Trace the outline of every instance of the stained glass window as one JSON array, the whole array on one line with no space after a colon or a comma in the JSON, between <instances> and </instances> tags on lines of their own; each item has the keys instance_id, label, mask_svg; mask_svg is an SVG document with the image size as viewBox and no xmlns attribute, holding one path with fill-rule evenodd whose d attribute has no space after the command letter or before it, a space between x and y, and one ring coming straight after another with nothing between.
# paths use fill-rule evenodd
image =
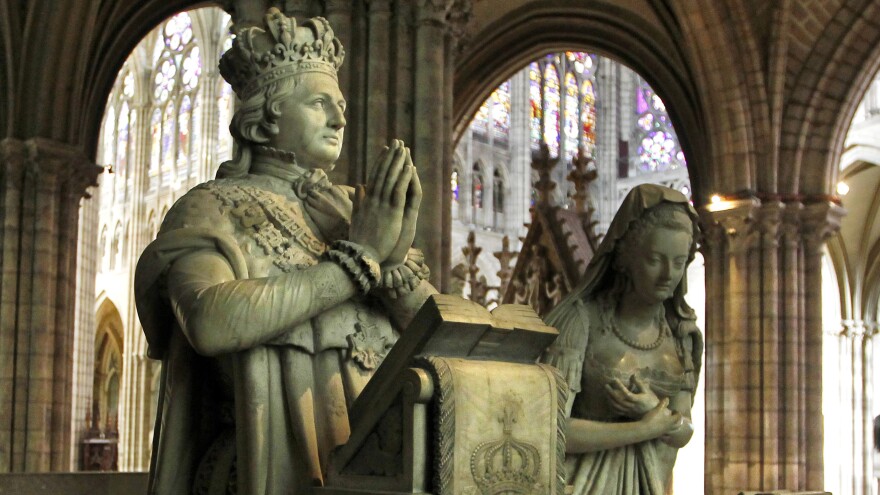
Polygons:
<instances>
[{"instance_id":1,"label":"stained glass window","mask_svg":"<svg viewBox=\"0 0 880 495\"><path fill-rule=\"evenodd\" d=\"M542 77L539 63L535 62L530 64L529 69L529 89L530 111L530 133L531 149L538 150L541 139L541 133L543 118Z\"/></svg>"},{"instance_id":2,"label":"stained glass window","mask_svg":"<svg viewBox=\"0 0 880 495\"><path fill-rule=\"evenodd\" d=\"M198 117L202 99L198 94L193 96L192 123L192 128L190 137L189 154L190 158L189 167L191 178L196 178L199 170L199 146L201 142L202 126L202 121ZM194 186L194 183L189 184Z\"/></svg>"},{"instance_id":3,"label":"stained glass window","mask_svg":"<svg viewBox=\"0 0 880 495\"><path fill-rule=\"evenodd\" d=\"M132 103L135 87L135 82L131 62L126 62L120 71L107 102L107 107L101 129L100 146L97 155L102 165L108 166L112 174L105 177L102 190L102 201L107 204L111 204L124 198L126 191L126 181L127 167L133 156L135 135L133 131L137 115Z\"/></svg>"},{"instance_id":4,"label":"stained glass window","mask_svg":"<svg viewBox=\"0 0 880 495\"><path fill-rule=\"evenodd\" d=\"M559 125L560 103L560 89L559 76L555 64L549 63L544 70L544 106L545 116L543 124L543 139L547 143L549 150L551 156L559 156Z\"/></svg>"},{"instance_id":5,"label":"stained glass window","mask_svg":"<svg viewBox=\"0 0 880 495\"><path fill-rule=\"evenodd\" d=\"M590 155L595 146L596 138L595 132L596 128L596 118L595 95L593 82L588 79L583 82L581 91L582 99L581 118L583 134L582 145Z\"/></svg>"},{"instance_id":6,"label":"stained glass window","mask_svg":"<svg viewBox=\"0 0 880 495\"><path fill-rule=\"evenodd\" d=\"M574 74L570 72L568 72L565 78L564 128L565 132L566 153L569 158L577 153L579 132L579 113L580 109L579 98L579 86L576 78Z\"/></svg>"},{"instance_id":7,"label":"stained glass window","mask_svg":"<svg viewBox=\"0 0 880 495\"><path fill-rule=\"evenodd\" d=\"M152 170L161 176L160 183L177 186L190 186L188 178L195 178L199 170L198 163L201 126L198 109L200 103L199 90L202 73L201 51L193 35L192 19L186 12L170 18L161 29L161 39L154 54L156 61L152 77L154 108L163 108L158 130L154 112L151 124L151 138L160 140L157 151L155 142L151 144L151 158L161 163L161 168ZM231 95L220 95L230 100ZM231 101L226 106L227 110L231 108Z\"/></svg>"},{"instance_id":8,"label":"stained glass window","mask_svg":"<svg viewBox=\"0 0 880 495\"><path fill-rule=\"evenodd\" d=\"M115 155L114 150L115 137L114 130L116 126L115 110L112 104L108 106L108 107L105 113L105 119L103 131L103 165L108 166L113 164Z\"/></svg>"},{"instance_id":9,"label":"stained glass window","mask_svg":"<svg viewBox=\"0 0 880 495\"><path fill-rule=\"evenodd\" d=\"M569 62L569 66L577 73L586 76L592 71L595 61L595 56L584 52L566 52L566 58Z\"/></svg>"},{"instance_id":10,"label":"stained glass window","mask_svg":"<svg viewBox=\"0 0 880 495\"><path fill-rule=\"evenodd\" d=\"M172 102L166 105L162 123L162 133L161 144L163 183L166 174L170 174L171 168L174 162L174 132L175 112L175 107Z\"/></svg>"},{"instance_id":11,"label":"stained glass window","mask_svg":"<svg viewBox=\"0 0 880 495\"><path fill-rule=\"evenodd\" d=\"M191 91L197 87L201 71L201 64L199 54L199 47L194 46L183 61L182 80L184 90Z\"/></svg>"},{"instance_id":12,"label":"stained glass window","mask_svg":"<svg viewBox=\"0 0 880 495\"><path fill-rule=\"evenodd\" d=\"M216 154L216 163L215 167L221 163L232 158L233 146L233 140L229 128L232 118L234 110L234 94L230 85L220 77L219 81L218 100L218 136ZM221 54L232 48L232 30L231 19L228 15L224 13L224 24L226 27L224 38L222 44Z\"/></svg>"},{"instance_id":13,"label":"stained glass window","mask_svg":"<svg viewBox=\"0 0 880 495\"><path fill-rule=\"evenodd\" d=\"M510 85L509 81L504 81L493 93L491 98L492 102L491 116L495 138L504 141L508 139L510 124L510 110L511 106L510 95Z\"/></svg>"},{"instance_id":14,"label":"stained glass window","mask_svg":"<svg viewBox=\"0 0 880 495\"><path fill-rule=\"evenodd\" d=\"M161 133L162 125L161 110L157 108L153 110L151 120L150 129L151 149L149 167L150 174L152 175L158 172L158 166L161 160Z\"/></svg>"},{"instance_id":15,"label":"stained glass window","mask_svg":"<svg viewBox=\"0 0 880 495\"><path fill-rule=\"evenodd\" d=\"M679 145L675 132L663 101L646 82L640 81L636 95L636 110L638 114L636 119L635 140L637 147L638 173L660 172L675 169L686 166L684 155Z\"/></svg>"},{"instance_id":16,"label":"stained glass window","mask_svg":"<svg viewBox=\"0 0 880 495\"><path fill-rule=\"evenodd\" d=\"M192 106L190 96L184 95L181 100L181 104L178 116L177 141L178 154L177 155L177 164L178 170L187 171L187 166L190 142L190 123L192 112Z\"/></svg>"},{"instance_id":17,"label":"stained glass window","mask_svg":"<svg viewBox=\"0 0 880 495\"><path fill-rule=\"evenodd\" d=\"M154 98L159 102L167 101L171 93L175 88L177 68L172 59L164 59L161 62L158 70L155 75L155 81Z\"/></svg>"},{"instance_id":18,"label":"stained glass window","mask_svg":"<svg viewBox=\"0 0 880 495\"><path fill-rule=\"evenodd\" d=\"M488 132L490 108L490 104L491 98L483 102L478 110L470 126L471 130L479 135L486 136Z\"/></svg>"},{"instance_id":19,"label":"stained glass window","mask_svg":"<svg viewBox=\"0 0 880 495\"><path fill-rule=\"evenodd\" d=\"M218 122L219 120L217 159L220 162L231 159L232 155L233 141L229 128L234 110L234 95L231 86L224 81L221 84L218 101Z\"/></svg>"},{"instance_id":20,"label":"stained glass window","mask_svg":"<svg viewBox=\"0 0 880 495\"><path fill-rule=\"evenodd\" d=\"M453 170L450 181L451 185L452 198L453 202L457 202L459 198L459 173L457 170Z\"/></svg>"},{"instance_id":21,"label":"stained glass window","mask_svg":"<svg viewBox=\"0 0 880 495\"><path fill-rule=\"evenodd\" d=\"M100 165L112 165L113 174L104 174L100 180L99 213L102 277L96 280L98 292L108 292L126 276L122 269L132 265L145 241L154 237L161 221L158 211L167 212L170 205L198 180L205 180L208 164L218 164L213 143L220 143L228 159L232 154L232 139L228 129L234 107L234 93L215 70L221 45L228 49L231 45L231 35L220 36L230 25L230 17L215 7L198 12L183 13L171 17L151 31L134 50L120 71L111 91L106 96L106 109L101 123L96 160ZM124 382L123 375L117 375L108 382L113 389ZM144 390L143 378L133 377L132 389ZM129 420L144 423L149 412L143 411ZM131 442L149 444L144 435L136 435ZM121 304L133 304L120 292ZM144 180L143 187L134 188L134 183L141 184L140 177ZM196 39L200 32L211 39ZM215 121L201 121L203 116Z\"/></svg>"},{"instance_id":22,"label":"stained glass window","mask_svg":"<svg viewBox=\"0 0 880 495\"><path fill-rule=\"evenodd\" d=\"M117 125L117 149L115 169L120 178L124 177L127 161L130 130L129 113L129 106L127 101L122 104L120 110L119 119ZM118 182L123 183L123 181Z\"/></svg>"}]
</instances>

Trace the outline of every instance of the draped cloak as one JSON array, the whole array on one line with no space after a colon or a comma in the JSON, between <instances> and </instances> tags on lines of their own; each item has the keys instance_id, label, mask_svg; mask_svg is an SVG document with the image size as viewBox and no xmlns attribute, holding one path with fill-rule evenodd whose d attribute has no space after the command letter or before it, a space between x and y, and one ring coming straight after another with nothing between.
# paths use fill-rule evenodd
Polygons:
<instances>
[{"instance_id":1,"label":"draped cloak","mask_svg":"<svg viewBox=\"0 0 880 495\"><path fill-rule=\"evenodd\" d=\"M273 179L250 176L238 179L222 179L203 184L188 192L170 209L158 235L141 256L136 269L135 286L137 308L149 346L149 357L163 360L159 404L154 433L149 493L157 495L200 493L298 495L322 483L331 450L349 439L348 410L398 335L375 300L352 298L306 321L296 323L282 335L249 348L216 357L204 357L195 352L168 300L165 275L176 260L195 252L211 252L225 259L238 281L296 273L317 263L326 248L296 195ZM268 298L252 297L249 303L267 311L285 311L267 304ZM216 311L232 311L219 306Z\"/></svg>"}]
</instances>

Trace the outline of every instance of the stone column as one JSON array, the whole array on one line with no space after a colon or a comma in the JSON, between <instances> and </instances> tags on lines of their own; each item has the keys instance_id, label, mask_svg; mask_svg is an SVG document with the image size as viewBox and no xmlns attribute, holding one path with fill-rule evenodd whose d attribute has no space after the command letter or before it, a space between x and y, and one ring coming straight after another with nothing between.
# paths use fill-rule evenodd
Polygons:
<instances>
[{"instance_id":1,"label":"stone column","mask_svg":"<svg viewBox=\"0 0 880 495\"><path fill-rule=\"evenodd\" d=\"M748 467L754 463L749 454L753 436L758 434L750 417L748 365L750 361L757 358L750 343L749 326L750 290L748 277L750 254L756 243L751 227L758 204L757 200L729 201L724 210L715 211L704 221L709 231L705 253L707 269L707 287L720 290L710 291L712 297L707 297L707 313L716 317L707 321L706 330L706 437L706 493L727 493L730 489L727 485L740 483L752 477ZM722 489L717 492L713 491L714 486Z\"/></svg>"},{"instance_id":2,"label":"stone column","mask_svg":"<svg viewBox=\"0 0 880 495\"><path fill-rule=\"evenodd\" d=\"M785 487L804 487L805 477L804 457L801 448L806 448L804 434L802 375L805 362L803 351L804 323L802 309L801 281L803 276L801 263L800 234L800 202L788 203L783 213L781 228L780 261L780 328L783 333L780 337L781 379L782 386L780 419L780 484Z\"/></svg>"},{"instance_id":3,"label":"stone column","mask_svg":"<svg viewBox=\"0 0 880 495\"><path fill-rule=\"evenodd\" d=\"M442 148L442 157L438 191L440 195L441 219L439 236L440 240L440 258L434 265L440 272L439 282L436 275L433 281L441 292L449 291L451 277L452 215L452 193L450 179L454 163L453 118L453 79L456 58L465 45L466 36L465 29L471 15L471 6L468 0L448 0L446 4L446 27L443 57L444 63L443 82L443 108L441 126L437 134ZM487 187L484 181L484 189L490 192L489 196L483 195L483 211L491 213L494 209L492 193L493 186ZM492 171L483 179L493 185ZM424 125L417 122L416 128Z\"/></svg>"},{"instance_id":4,"label":"stone column","mask_svg":"<svg viewBox=\"0 0 880 495\"><path fill-rule=\"evenodd\" d=\"M530 163L531 154L530 143L530 110L528 68L515 73L510 82L510 94L511 102L510 117L509 152L511 159L508 180L510 195L505 204L505 216L506 224L503 231L514 239L526 234L523 224L531 221L529 210L532 185L531 186Z\"/></svg>"},{"instance_id":5,"label":"stone column","mask_svg":"<svg viewBox=\"0 0 880 495\"><path fill-rule=\"evenodd\" d=\"M759 460L763 460L764 466L759 476L764 486L775 486L779 479L780 429L784 427L779 422L783 399L780 387L780 338L779 306L780 290L779 279L773 275L765 277L752 277L761 282L760 297L764 309L756 326L760 331L761 359L763 366L753 367L750 375L751 383L764 385L757 389L759 396L754 399L756 404L763 404L760 417L760 442ZM755 272L779 273L780 267L779 252L782 217L785 205L777 200L763 203L759 212L757 225L761 238L760 263Z\"/></svg>"},{"instance_id":6,"label":"stone column","mask_svg":"<svg viewBox=\"0 0 880 495\"><path fill-rule=\"evenodd\" d=\"M822 343L821 312L821 246L827 236L836 229L837 207L818 204L805 207L799 202L761 201L753 197L707 205L701 213L707 233L704 248L707 268L706 385L707 434L706 439L706 493L711 495L749 490L818 490L823 488L823 421L821 411Z\"/></svg>"},{"instance_id":7,"label":"stone column","mask_svg":"<svg viewBox=\"0 0 880 495\"><path fill-rule=\"evenodd\" d=\"M807 487L824 487L824 418L822 414L822 367L812 365L823 361L822 275L822 258L825 241L838 231L845 212L842 207L826 202L816 202L805 206L801 212L800 226L804 247L804 288L805 358L807 365L805 371L805 394L809 401L805 405L806 424L815 426L807 429L806 444L810 446L806 452ZM862 373L865 380L861 389L867 399L861 402L863 409L862 429L855 428L865 453L860 467L866 475L863 481L863 487L854 493L872 494L872 473L871 456L872 446L869 439L873 438L872 409L872 360L871 356L872 340L870 331L862 344Z\"/></svg>"},{"instance_id":8,"label":"stone column","mask_svg":"<svg viewBox=\"0 0 880 495\"><path fill-rule=\"evenodd\" d=\"M96 322L95 313L95 279L102 248L98 244L99 212L100 200L96 197L98 189L90 187L79 208L75 316L73 356L71 439L72 449L69 470L78 470L80 466L80 450L78 446L84 432L89 426L86 421L86 417L91 411L93 392L95 354L94 350Z\"/></svg>"},{"instance_id":9,"label":"stone column","mask_svg":"<svg viewBox=\"0 0 880 495\"><path fill-rule=\"evenodd\" d=\"M445 178L443 131L438 124L442 121L444 113L444 99L446 92L444 88L446 61L444 51L445 43L446 13L444 0L419 0L416 9L416 33L414 115L415 129L412 146L413 161L418 170L424 192L415 244L424 251L427 263L432 267L431 280L442 293L445 272L439 268L442 260L449 260L451 254L448 248L444 251L442 238L449 236L449 231L443 232L445 209L449 208L449 201L443 194Z\"/></svg>"},{"instance_id":10,"label":"stone column","mask_svg":"<svg viewBox=\"0 0 880 495\"><path fill-rule=\"evenodd\" d=\"M353 38L352 27L352 0L325 0L325 15L333 29L335 34L341 41L347 52L347 57L337 74L339 82L339 87L348 102L351 107L352 73L353 62L351 54L355 52L352 49ZM343 142L344 149L334 169L330 174L331 179L337 183L348 183L349 172L351 167L350 162L350 154L346 151L352 148L353 127L349 121L349 127L345 130L346 136ZM346 111L346 118L351 119L351 111Z\"/></svg>"},{"instance_id":11,"label":"stone column","mask_svg":"<svg viewBox=\"0 0 880 495\"><path fill-rule=\"evenodd\" d=\"M389 108L390 77L393 67L391 62L390 41L390 36L392 28L390 21L391 15L391 0L367 0L368 19L367 80L367 113L369 117L364 130L366 134L366 144L367 174L372 167L376 166L375 159L381 148L389 143L389 111L393 109ZM407 142L408 147L413 145Z\"/></svg>"},{"instance_id":12,"label":"stone column","mask_svg":"<svg viewBox=\"0 0 880 495\"><path fill-rule=\"evenodd\" d=\"M149 434L153 427L149 417L150 406L149 379L144 379L145 369L149 369L149 362L146 356L146 342L134 304L129 304L123 317L125 328L123 351L123 385L121 389L120 410L119 469L123 471L148 469L150 456ZM128 301L134 301L133 285L135 264L141 252L151 240L148 218L149 205L145 199L149 188L150 132L148 115L150 108L146 101L140 101L137 107L144 115L139 115L139 122L144 123L134 130L137 134L136 148L132 150L132 163L137 165L129 169L141 172L132 176L131 216L128 220L130 230L124 258L129 264L124 268L128 271L129 289ZM203 108L208 107L201 116L206 119L217 119L215 108L209 101L217 101L216 86L208 83L214 80L209 73L203 76L202 81L204 93ZM204 146L216 146L218 131L217 126L203 120ZM209 179L205 176L211 167L207 162L208 150L204 148L205 156L199 155L200 165L199 181ZM211 25L210 30L217 30Z\"/></svg>"},{"instance_id":13,"label":"stone column","mask_svg":"<svg viewBox=\"0 0 880 495\"><path fill-rule=\"evenodd\" d=\"M73 338L76 272L78 204L88 186L94 184L101 169L89 161L81 150L51 140L36 138L25 141L8 138L0 142L0 178L0 203L6 213L4 225L0 229L0 359L0 403L12 406L0 408L0 472L67 470L70 466Z\"/></svg>"},{"instance_id":14,"label":"stone column","mask_svg":"<svg viewBox=\"0 0 880 495\"><path fill-rule=\"evenodd\" d=\"M415 92L414 86L415 68L414 52L415 28L413 13L414 7L413 2L397 2L395 9L392 29L394 34L390 45L393 46L394 66L391 76L391 91L397 104L393 108L391 115L391 136L401 139L408 144L413 142L415 131L414 111L413 106L408 103L413 101Z\"/></svg>"},{"instance_id":15,"label":"stone column","mask_svg":"<svg viewBox=\"0 0 880 495\"><path fill-rule=\"evenodd\" d=\"M204 72L200 82L199 95L200 105L197 109L201 123L201 137L198 142L200 148L196 155L196 166L198 171L195 179L188 177L185 190L213 178L220 163L214 163L219 140L219 114L217 102L220 90L217 64L206 64L209 69ZM143 127L149 129L149 117L148 112L143 112L148 124ZM213 52L219 51L219 47L210 46ZM148 131L146 135L149 140Z\"/></svg>"}]
</instances>

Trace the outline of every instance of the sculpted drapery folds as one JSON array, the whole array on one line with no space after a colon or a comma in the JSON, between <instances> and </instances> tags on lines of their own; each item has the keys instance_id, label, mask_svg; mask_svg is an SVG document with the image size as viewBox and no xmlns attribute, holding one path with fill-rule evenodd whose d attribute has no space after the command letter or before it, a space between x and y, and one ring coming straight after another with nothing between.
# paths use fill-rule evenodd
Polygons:
<instances>
[{"instance_id":1,"label":"sculpted drapery folds","mask_svg":"<svg viewBox=\"0 0 880 495\"><path fill-rule=\"evenodd\" d=\"M582 285L571 292L547 318L547 323L560 330L560 338L546 351L543 360L559 368L571 388L569 403L570 415L567 437L567 476L577 495L605 494L664 494L669 490L672 470L678 450L687 443L693 432L690 418L694 389L699 377L703 344L693 310L685 303L687 265L693 260L698 232L696 213L682 193L660 186L648 184L635 187L624 201L589 266Z\"/></svg>"},{"instance_id":2,"label":"sculpted drapery folds","mask_svg":"<svg viewBox=\"0 0 880 495\"><path fill-rule=\"evenodd\" d=\"M275 9L268 10L263 26L238 29L233 46L221 59L220 71L242 100L230 127L238 146L235 158L221 165L216 180L196 186L171 208L157 237L140 258L135 279L138 310L153 358L163 359L163 376L150 476L150 493L244 493L299 494L322 482L330 451L348 439L348 410L415 311L434 289L425 281L429 273L417 251L411 249L422 191L408 147L396 140L382 150L364 187L353 188L331 184L326 174L338 159L344 135L346 102L336 77L345 52L326 20L317 17L300 24Z\"/></svg>"}]
</instances>

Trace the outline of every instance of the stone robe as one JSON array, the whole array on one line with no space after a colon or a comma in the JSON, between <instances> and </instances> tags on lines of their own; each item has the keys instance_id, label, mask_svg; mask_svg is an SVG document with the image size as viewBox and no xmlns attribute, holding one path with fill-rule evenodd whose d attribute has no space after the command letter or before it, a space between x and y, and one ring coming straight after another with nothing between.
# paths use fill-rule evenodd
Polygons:
<instances>
[{"instance_id":1,"label":"stone robe","mask_svg":"<svg viewBox=\"0 0 880 495\"><path fill-rule=\"evenodd\" d=\"M331 450L349 437L348 410L398 335L376 299L352 298L308 319L294 322L281 333L267 340L262 329L248 322L248 315L276 315L281 321L329 293L334 289L309 277L308 268L318 263L327 246L288 182L271 177L253 175L238 179L221 179L200 185L183 196L170 210L155 241L144 251L136 271L136 303L150 348L150 357L163 360L162 386L155 430L150 477L150 494L226 493L295 495L307 492L309 486L321 484ZM227 338L235 344L235 351L208 357L197 353L186 329L188 316L170 305L166 287L168 269L178 260L193 253L212 253L222 257L236 275L232 285L245 280L260 280L231 287L225 298L211 299L209 311L228 319L235 328ZM284 275L286 289L270 285ZM186 275L196 281L204 275L194 270Z\"/></svg>"}]
</instances>

